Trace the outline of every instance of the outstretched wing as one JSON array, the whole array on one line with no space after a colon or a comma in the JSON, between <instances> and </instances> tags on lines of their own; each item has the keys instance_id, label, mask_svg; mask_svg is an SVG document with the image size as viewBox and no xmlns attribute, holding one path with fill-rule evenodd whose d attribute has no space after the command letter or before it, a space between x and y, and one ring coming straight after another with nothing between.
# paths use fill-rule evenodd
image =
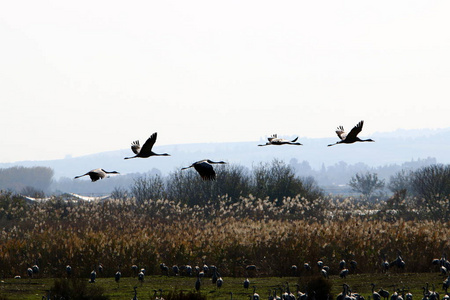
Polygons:
<instances>
[{"instance_id":1,"label":"outstretched wing","mask_svg":"<svg viewBox=\"0 0 450 300\"><path fill-rule=\"evenodd\" d=\"M341 140L344 140L346 138L347 134L344 130L343 126L338 126L336 132L336 133Z\"/></svg>"},{"instance_id":2,"label":"outstretched wing","mask_svg":"<svg viewBox=\"0 0 450 300\"><path fill-rule=\"evenodd\" d=\"M137 141L133 141L131 145L131 150L136 154L138 154L140 152L141 146L140 148L139 140L135 140Z\"/></svg>"},{"instance_id":3,"label":"outstretched wing","mask_svg":"<svg viewBox=\"0 0 450 300\"><path fill-rule=\"evenodd\" d=\"M102 169L96 169L89 171L89 172L82 175L76 176L75 179L88 175L89 175L90 178L92 182L94 182L100 179L103 179L106 175L103 171Z\"/></svg>"},{"instance_id":4,"label":"outstretched wing","mask_svg":"<svg viewBox=\"0 0 450 300\"><path fill-rule=\"evenodd\" d=\"M216 178L216 174L213 168L213 166L206 162L203 162L195 164L194 165L195 170L199 173L203 180L215 180Z\"/></svg>"},{"instance_id":5,"label":"outstretched wing","mask_svg":"<svg viewBox=\"0 0 450 300\"><path fill-rule=\"evenodd\" d=\"M352 140L356 138L358 134L362 131L363 123L363 121L360 121L356 126L352 128L352 129L347 136L348 136L348 138Z\"/></svg>"},{"instance_id":6,"label":"outstretched wing","mask_svg":"<svg viewBox=\"0 0 450 300\"><path fill-rule=\"evenodd\" d=\"M74 179L80 178L84 176L89 175L89 173L86 173L82 175L75 176Z\"/></svg>"},{"instance_id":7,"label":"outstretched wing","mask_svg":"<svg viewBox=\"0 0 450 300\"><path fill-rule=\"evenodd\" d=\"M142 148L140 151L143 155L151 153L154 144L155 144L157 137L157 133L155 132L149 137L142 147Z\"/></svg>"},{"instance_id":8,"label":"outstretched wing","mask_svg":"<svg viewBox=\"0 0 450 300\"><path fill-rule=\"evenodd\" d=\"M277 134L273 134L272 136L268 138L268 141L271 142L272 140L277 139Z\"/></svg>"}]
</instances>

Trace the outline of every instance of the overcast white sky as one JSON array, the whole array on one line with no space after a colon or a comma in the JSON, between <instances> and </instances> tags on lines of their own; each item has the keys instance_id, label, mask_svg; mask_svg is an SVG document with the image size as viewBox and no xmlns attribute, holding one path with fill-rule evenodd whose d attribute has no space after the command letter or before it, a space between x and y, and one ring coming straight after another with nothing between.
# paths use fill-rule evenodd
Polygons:
<instances>
[{"instance_id":1,"label":"overcast white sky","mask_svg":"<svg viewBox=\"0 0 450 300\"><path fill-rule=\"evenodd\" d=\"M276 132L281 136L298 135L302 137L331 137L330 143L336 141L335 129L339 124L349 129L363 118L365 125L361 137L369 137L371 133L416 128L450 128L450 1L335 1L105 1L22 1L2 1L0 5L0 139L1 143L0 162L53 159L127 148L133 139L144 141L152 132L158 131L157 145L199 142L255 141Z\"/></svg>"}]
</instances>

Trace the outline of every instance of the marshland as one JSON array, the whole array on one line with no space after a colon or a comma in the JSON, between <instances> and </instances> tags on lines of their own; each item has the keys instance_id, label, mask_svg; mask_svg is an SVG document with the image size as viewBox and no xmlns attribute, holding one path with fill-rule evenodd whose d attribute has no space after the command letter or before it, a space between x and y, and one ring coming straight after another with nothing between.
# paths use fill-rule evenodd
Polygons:
<instances>
[{"instance_id":1,"label":"marshland","mask_svg":"<svg viewBox=\"0 0 450 300\"><path fill-rule=\"evenodd\" d=\"M0 270L2 277L1 292L6 299L14 299L23 292L44 295L62 283L57 280L80 280L88 285L84 289L103 287L103 296L113 299L131 299L136 285L139 299L150 299L160 288L165 298L176 292L195 293L196 267L213 266L224 282L220 289L210 282L213 272L204 275L199 293L210 299L228 299L231 291L236 299L244 299L253 293L253 287L265 298L272 289L285 291L288 284L293 292L298 288L304 293L318 280L321 287L330 285L327 297L335 298L342 290L342 284L347 283L364 296L371 295L371 283L380 284L392 294L396 289L416 292L414 298L422 298L423 287L428 283L443 295L442 283L446 276L433 259L445 260L450 247L448 211L436 212L448 206L448 197L436 195L432 202L406 193L397 193L385 200L322 195L312 197L315 193L275 199L268 197L218 195L195 204L167 199L149 199L125 196L98 201L73 201L54 196L45 201L28 202L23 196L9 192L2 192L0 214L1 221ZM225 168L218 170L218 182L204 182L192 170L180 182L203 185L208 195L213 195L212 190L226 172ZM145 280L140 282L133 265L145 270ZM343 259L347 264L348 274L344 279L339 276ZM246 277L252 282L249 290L242 290L242 283ZM326 279L317 264L319 260L328 268ZM28 275L26 270L34 265L39 265L39 272ZM93 270L97 275L96 283L87 284ZM121 274L120 282L115 282L114 277L118 270ZM391 265L387 270L381 266L385 260ZM446 170L446 166L433 166L434 170ZM151 183L159 183L155 178L145 178ZM305 262L311 266L310 272L304 268ZM400 259L405 264L400 267L396 262ZM412 179L423 173L410 174ZM187 266L192 266L192 273L187 272ZM71 265L71 274L65 269ZM142 181L137 183L142 189ZM163 263L168 269L161 268Z\"/></svg>"}]
</instances>

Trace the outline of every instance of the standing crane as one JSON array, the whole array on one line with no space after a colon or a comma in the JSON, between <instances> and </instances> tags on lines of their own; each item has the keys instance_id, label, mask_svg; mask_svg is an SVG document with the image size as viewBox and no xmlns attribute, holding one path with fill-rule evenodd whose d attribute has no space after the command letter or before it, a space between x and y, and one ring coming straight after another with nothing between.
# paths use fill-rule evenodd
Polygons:
<instances>
[{"instance_id":1,"label":"standing crane","mask_svg":"<svg viewBox=\"0 0 450 300\"><path fill-rule=\"evenodd\" d=\"M119 265L118 270L115 274L115 280L119 288L119 283L121 276L120 267Z\"/></svg>"},{"instance_id":2,"label":"standing crane","mask_svg":"<svg viewBox=\"0 0 450 300\"><path fill-rule=\"evenodd\" d=\"M364 121L360 121L357 125L353 127L351 131L347 134L344 130L343 126L338 126L336 133L340 139L341 140L333 144L329 144L328 146L332 146L338 144L349 144L357 142L373 142L375 141L371 139L367 139L363 140L357 137L357 135L361 132L363 127Z\"/></svg>"},{"instance_id":3,"label":"standing crane","mask_svg":"<svg viewBox=\"0 0 450 300\"><path fill-rule=\"evenodd\" d=\"M150 136L141 148L140 144L138 140L132 142L131 149L136 155L131 157L126 157L123 159L128 159L140 157L141 158L147 158L151 156L170 156L170 154L166 153L159 154L152 151L152 149L156 141L157 137L157 131Z\"/></svg>"}]
</instances>

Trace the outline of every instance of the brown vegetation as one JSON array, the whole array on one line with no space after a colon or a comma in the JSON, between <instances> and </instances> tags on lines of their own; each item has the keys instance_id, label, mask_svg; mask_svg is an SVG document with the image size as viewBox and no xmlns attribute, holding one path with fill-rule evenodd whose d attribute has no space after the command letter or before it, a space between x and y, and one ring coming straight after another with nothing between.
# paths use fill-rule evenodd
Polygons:
<instances>
[{"instance_id":1,"label":"brown vegetation","mask_svg":"<svg viewBox=\"0 0 450 300\"><path fill-rule=\"evenodd\" d=\"M223 276L258 276L290 274L290 267L293 263L301 267L305 261L313 265L321 258L331 269L331 274L337 274L340 260L355 260L359 263L356 272L381 272L381 259L384 254L390 259L395 260L399 248L406 265L405 272L430 272L432 258L449 251L448 222L420 219L420 211L414 212L416 218L408 220L402 219L398 211L380 210L380 205L362 206L351 200L318 199L308 202L299 197L287 198L277 202L249 197L233 203L222 197L201 206L190 207L166 200L148 200L138 204L134 201L110 200L102 202L66 202L56 199L46 202L27 205L8 194L3 194L0 212L0 272L5 276L24 275L28 265L38 262L41 269L39 276L52 277L64 277L67 263L72 266L74 276L87 277L94 265L103 264L105 271L104 276L113 276L120 264L123 276L132 276L131 265L147 268L147 274L160 274L159 265L162 261L170 266L175 264L184 265L216 264ZM247 274L245 268L249 263L257 266L256 274Z\"/></svg>"}]
</instances>

